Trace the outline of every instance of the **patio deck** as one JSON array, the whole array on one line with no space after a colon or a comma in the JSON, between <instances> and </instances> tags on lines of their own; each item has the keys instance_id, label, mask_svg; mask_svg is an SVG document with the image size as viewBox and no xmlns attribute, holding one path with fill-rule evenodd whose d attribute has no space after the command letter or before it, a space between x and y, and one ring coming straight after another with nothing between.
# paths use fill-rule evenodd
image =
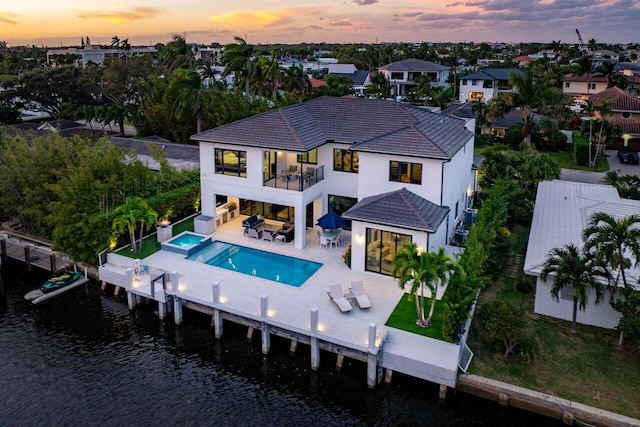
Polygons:
<instances>
[{"instance_id":1,"label":"patio deck","mask_svg":"<svg viewBox=\"0 0 640 427\"><path fill-rule=\"evenodd\" d=\"M150 266L150 273L145 280L143 275L129 287L120 278L126 267L134 267L134 260L116 260L112 256L106 265L100 267L100 279L121 286L129 292L151 297L150 279L162 271L177 273L178 283L177 290L173 284L167 286L166 295L155 292L154 299L164 302L172 297L206 307L216 308L225 313L256 321L303 336L312 336L323 342L364 354L373 354L369 344L371 327L375 326L378 335L386 337L386 343L381 344L382 354L377 356L379 366L448 386L454 386L459 358L459 346L389 328L384 325L403 294L395 279L367 272L354 272L345 265L342 258L348 243L336 248L319 246L314 228L307 230L307 248L297 250L291 242L284 244L243 236L241 223L245 216L241 216L224 224L211 234L212 240L218 240L289 256L308 259L324 265L299 288L252 276L230 271L185 259L184 255L162 250L144 259L141 264ZM340 283L347 292L351 281L362 281L373 306L363 311L356 306L350 312L342 313L330 300L327 294L329 285ZM311 331L312 313L316 309L318 318L318 328L315 334ZM219 283L219 303L214 303L213 282ZM261 316L261 307L266 296L268 307L266 319Z\"/></svg>"}]
</instances>

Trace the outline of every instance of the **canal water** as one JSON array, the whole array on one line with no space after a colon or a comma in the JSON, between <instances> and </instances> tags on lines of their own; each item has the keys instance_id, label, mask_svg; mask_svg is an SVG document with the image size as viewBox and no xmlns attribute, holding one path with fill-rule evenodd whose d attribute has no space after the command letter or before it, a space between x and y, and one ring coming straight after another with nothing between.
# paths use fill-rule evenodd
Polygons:
<instances>
[{"instance_id":1,"label":"canal water","mask_svg":"<svg viewBox=\"0 0 640 427\"><path fill-rule=\"evenodd\" d=\"M366 366L362 363L346 359L341 372L335 370L335 356L321 353L322 364L317 372L310 371L309 348L300 345L294 357L288 354L289 341L272 338L273 352L265 357L260 352L259 337L246 341L246 328L225 323L225 337L219 341L215 339L207 317L186 311L184 325L178 328L170 321L160 322L152 305L142 307L130 314L124 298L102 293L97 283L78 288L39 307L32 307L22 299L25 293L38 287L47 277L43 272L26 273L23 265L9 263L2 268L0 288L0 426L178 426L362 426L561 426L558 422L449 390L445 405L438 404L438 386L395 374L391 385L369 390L366 385Z\"/></svg>"}]
</instances>

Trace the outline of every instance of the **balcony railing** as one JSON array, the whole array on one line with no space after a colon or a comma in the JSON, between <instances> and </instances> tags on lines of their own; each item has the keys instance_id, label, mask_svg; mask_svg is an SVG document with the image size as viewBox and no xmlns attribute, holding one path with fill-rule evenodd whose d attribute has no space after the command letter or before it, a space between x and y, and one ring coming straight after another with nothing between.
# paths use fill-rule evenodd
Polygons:
<instances>
[{"instance_id":1,"label":"balcony railing","mask_svg":"<svg viewBox=\"0 0 640 427\"><path fill-rule=\"evenodd\" d=\"M273 178L264 181L263 186L298 191L303 191L321 181L324 179L324 165L316 168L306 168L303 172L297 171L283 171Z\"/></svg>"}]
</instances>

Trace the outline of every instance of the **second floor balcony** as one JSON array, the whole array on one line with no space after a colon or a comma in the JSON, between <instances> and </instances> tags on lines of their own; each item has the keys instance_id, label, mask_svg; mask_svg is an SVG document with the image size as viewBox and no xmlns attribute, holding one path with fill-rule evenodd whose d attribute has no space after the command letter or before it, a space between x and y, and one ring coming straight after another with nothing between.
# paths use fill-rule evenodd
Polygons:
<instances>
[{"instance_id":1,"label":"second floor balcony","mask_svg":"<svg viewBox=\"0 0 640 427\"><path fill-rule=\"evenodd\" d=\"M307 166L303 169L296 166L290 166L289 168L276 173L265 174L263 185L267 187L298 191L303 191L318 183L324 179L324 166L313 167Z\"/></svg>"}]
</instances>

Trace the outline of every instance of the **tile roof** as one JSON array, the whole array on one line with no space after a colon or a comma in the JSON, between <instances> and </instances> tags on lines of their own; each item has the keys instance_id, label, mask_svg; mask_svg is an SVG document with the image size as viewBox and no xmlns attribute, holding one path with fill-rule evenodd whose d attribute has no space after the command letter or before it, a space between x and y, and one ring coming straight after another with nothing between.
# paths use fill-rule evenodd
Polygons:
<instances>
[{"instance_id":1,"label":"tile roof","mask_svg":"<svg viewBox=\"0 0 640 427\"><path fill-rule=\"evenodd\" d=\"M153 145L161 149L165 154L170 163L179 167L198 167L200 162L199 146L168 142L164 139L155 137L143 138L133 138L115 137L111 136L109 139L113 145L117 146L123 149L131 151L135 153L139 156L153 157L153 152L150 146Z\"/></svg>"},{"instance_id":2,"label":"tile roof","mask_svg":"<svg viewBox=\"0 0 640 427\"><path fill-rule=\"evenodd\" d=\"M343 214L342 218L423 231L431 233L436 231L449 212L449 208L437 205L411 192L405 188L399 190L365 198L360 201Z\"/></svg>"},{"instance_id":3,"label":"tile roof","mask_svg":"<svg viewBox=\"0 0 640 427\"><path fill-rule=\"evenodd\" d=\"M266 148L274 150L305 152L329 142L351 143L354 150L445 159L449 159L472 138L473 134L466 129L464 121L444 116L421 108L386 100L351 98L320 97L306 102L282 108L205 131L191 137L195 140Z\"/></svg>"},{"instance_id":4,"label":"tile roof","mask_svg":"<svg viewBox=\"0 0 640 427\"><path fill-rule=\"evenodd\" d=\"M613 119L611 118L606 120L611 124L613 124L619 127L622 134L640 135L640 121L632 119L615 118Z\"/></svg>"},{"instance_id":5,"label":"tile roof","mask_svg":"<svg viewBox=\"0 0 640 427\"><path fill-rule=\"evenodd\" d=\"M351 80L354 84L358 86L363 85L367 78L370 72L368 71L357 71L353 73L333 73L329 75L332 75L344 77L345 77Z\"/></svg>"},{"instance_id":6,"label":"tile roof","mask_svg":"<svg viewBox=\"0 0 640 427\"><path fill-rule=\"evenodd\" d=\"M600 184L590 184L556 180L539 182L524 266L524 271L529 274L536 275L540 273L543 264L546 260L549 253L553 248L559 248L571 243L580 248L583 246L582 233L592 215L598 212L605 212L616 218L623 218L633 214L637 214L640 210L640 201L624 199L620 198L614 187ZM628 274L634 283L640 276L640 268L636 267L628 270Z\"/></svg>"},{"instance_id":7,"label":"tile roof","mask_svg":"<svg viewBox=\"0 0 640 427\"><path fill-rule=\"evenodd\" d=\"M562 81L567 82L577 82L608 83L608 79L604 76L597 74L592 74L594 73L588 74L589 73L581 75L573 74L567 74L562 77Z\"/></svg>"},{"instance_id":8,"label":"tile roof","mask_svg":"<svg viewBox=\"0 0 640 427\"><path fill-rule=\"evenodd\" d=\"M414 58L409 58L398 61L382 66L378 67L379 70L392 71L441 71L448 70L450 67L428 61L423 60Z\"/></svg>"},{"instance_id":9,"label":"tile roof","mask_svg":"<svg viewBox=\"0 0 640 427\"><path fill-rule=\"evenodd\" d=\"M590 98L594 106L601 106L604 99L608 100L612 111L635 111L640 112L640 99L627 93L623 90L617 87L612 87L598 93L590 95Z\"/></svg>"},{"instance_id":10,"label":"tile roof","mask_svg":"<svg viewBox=\"0 0 640 427\"><path fill-rule=\"evenodd\" d=\"M486 68L471 74L461 77L461 79L466 80L486 80L495 81L493 80L508 81L511 77L511 73L522 75L526 74L521 70L517 69L501 68Z\"/></svg>"}]
</instances>

